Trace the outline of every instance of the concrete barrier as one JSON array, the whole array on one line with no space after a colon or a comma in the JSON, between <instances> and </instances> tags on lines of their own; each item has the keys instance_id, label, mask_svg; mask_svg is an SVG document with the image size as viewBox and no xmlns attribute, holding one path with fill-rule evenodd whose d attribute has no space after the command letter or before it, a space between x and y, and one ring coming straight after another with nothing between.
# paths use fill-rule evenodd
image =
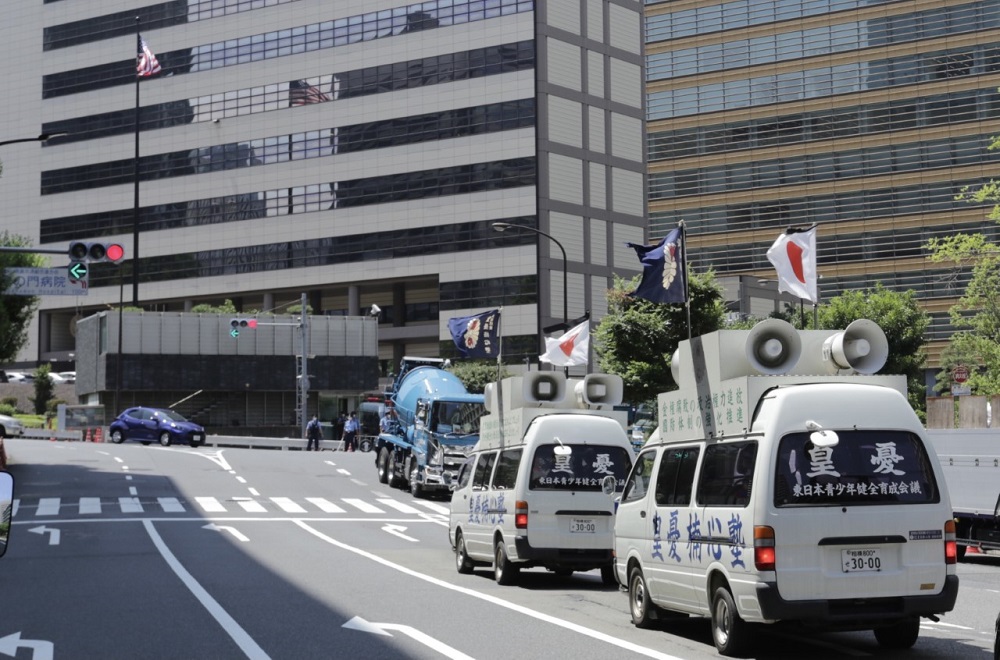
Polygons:
<instances>
[{"instance_id":1,"label":"concrete barrier","mask_svg":"<svg viewBox=\"0 0 1000 660\"><path fill-rule=\"evenodd\" d=\"M224 447L235 447L257 449L305 450L307 440L299 438L280 438L245 436L217 435L206 435L205 446ZM67 431L57 431L42 429L24 429L24 434L18 437L25 439L48 440L79 441L83 440L83 432L79 430ZM343 441L325 440L320 440L320 449L325 450L343 450L344 446Z\"/></svg>"}]
</instances>

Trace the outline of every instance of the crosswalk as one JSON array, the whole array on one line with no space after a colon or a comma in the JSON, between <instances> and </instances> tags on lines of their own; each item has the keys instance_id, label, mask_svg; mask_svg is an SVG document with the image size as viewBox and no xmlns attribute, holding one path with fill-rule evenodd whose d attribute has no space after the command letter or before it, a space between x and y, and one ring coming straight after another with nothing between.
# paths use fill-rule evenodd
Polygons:
<instances>
[{"instance_id":1,"label":"crosswalk","mask_svg":"<svg viewBox=\"0 0 1000 660\"><path fill-rule=\"evenodd\" d=\"M132 497L110 498L91 497L69 498L39 498L34 500L14 499L12 513L15 520L27 518L49 518L59 516L96 516L104 514L178 513L221 514L321 514L350 516L361 513L371 515L420 515L447 516L450 510L446 504L424 500L414 500L410 503L386 497L367 500L359 498L344 498L304 497L299 499L288 497L234 497L230 498L206 497L195 497L188 500L175 497Z\"/></svg>"}]
</instances>

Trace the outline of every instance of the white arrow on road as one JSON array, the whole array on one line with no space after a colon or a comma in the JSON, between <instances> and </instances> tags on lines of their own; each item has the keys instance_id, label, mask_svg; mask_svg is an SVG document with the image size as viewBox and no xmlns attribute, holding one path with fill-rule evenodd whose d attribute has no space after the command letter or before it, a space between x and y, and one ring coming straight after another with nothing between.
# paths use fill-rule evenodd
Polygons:
<instances>
[{"instance_id":1,"label":"white arrow on road","mask_svg":"<svg viewBox=\"0 0 1000 660\"><path fill-rule=\"evenodd\" d=\"M49 545L58 545L60 542L60 530L56 528L49 528L44 526L40 526L27 530L30 532L38 534L50 533Z\"/></svg>"},{"instance_id":2,"label":"white arrow on road","mask_svg":"<svg viewBox=\"0 0 1000 660\"><path fill-rule=\"evenodd\" d=\"M26 647L34 649L33 660L51 660L53 657L54 646L52 642L37 640L21 640L21 632L16 632L0 639L0 653L12 657L17 657L19 647Z\"/></svg>"},{"instance_id":3,"label":"white arrow on road","mask_svg":"<svg viewBox=\"0 0 1000 660\"><path fill-rule=\"evenodd\" d=\"M250 539L233 527L229 526L222 526L211 523L203 526L204 529L208 529L214 531L225 531L230 533L238 540L242 542L248 542Z\"/></svg>"},{"instance_id":4,"label":"white arrow on road","mask_svg":"<svg viewBox=\"0 0 1000 660\"><path fill-rule=\"evenodd\" d=\"M380 635L392 636L389 631L396 631L404 634L445 656L454 660L473 660L473 658L426 634L412 627L400 624L382 623L372 623L356 616L343 625L342 627Z\"/></svg>"},{"instance_id":5,"label":"white arrow on road","mask_svg":"<svg viewBox=\"0 0 1000 660\"><path fill-rule=\"evenodd\" d=\"M402 533L407 527L398 525L388 524L382 527L382 530L406 540L413 542L418 542L418 539L409 536Z\"/></svg>"}]
</instances>

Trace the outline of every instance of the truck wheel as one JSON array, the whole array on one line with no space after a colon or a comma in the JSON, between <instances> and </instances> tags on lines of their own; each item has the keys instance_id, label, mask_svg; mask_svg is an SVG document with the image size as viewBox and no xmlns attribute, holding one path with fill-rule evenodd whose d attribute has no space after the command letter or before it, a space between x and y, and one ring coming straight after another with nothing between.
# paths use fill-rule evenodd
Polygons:
<instances>
[{"instance_id":1,"label":"truck wheel","mask_svg":"<svg viewBox=\"0 0 1000 660\"><path fill-rule=\"evenodd\" d=\"M750 642L750 632L747 625L739 615L732 596L727 587L723 586L717 588L713 597L711 616L711 621L713 640L717 649L722 656L737 656L743 654Z\"/></svg>"},{"instance_id":2,"label":"truck wheel","mask_svg":"<svg viewBox=\"0 0 1000 660\"><path fill-rule=\"evenodd\" d=\"M644 577L641 568L636 566L630 572L628 585L629 607L632 622L636 627L646 629L654 627L655 623L654 616L654 607L650 599Z\"/></svg>"},{"instance_id":3,"label":"truck wheel","mask_svg":"<svg viewBox=\"0 0 1000 660\"><path fill-rule=\"evenodd\" d=\"M891 626L878 628L873 630L876 639L881 647L889 649L907 649L913 646L917 641L919 634L919 617L912 617Z\"/></svg>"},{"instance_id":4,"label":"truck wheel","mask_svg":"<svg viewBox=\"0 0 1000 660\"><path fill-rule=\"evenodd\" d=\"M474 564L467 554L463 535L460 530L456 532L456 546L455 550L456 556L456 566L459 574L470 574L473 572Z\"/></svg>"},{"instance_id":5,"label":"truck wheel","mask_svg":"<svg viewBox=\"0 0 1000 660\"><path fill-rule=\"evenodd\" d=\"M397 474L397 458L395 452L387 453L387 459L386 466L388 471L387 474L387 485L392 488L398 487L400 480Z\"/></svg>"},{"instance_id":6,"label":"truck wheel","mask_svg":"<svg viewBox=\"0 0 1000 660\"><path fill-rule=\"evenodd\" d=\"M389 462L390 461L388 449L384 446L378 454L377 469L378 479L380 483L387 484L389 480L389 472L391 469Z\"/></svg>"},{"instance_id":7,"label":"truck wheel","mask_svg":"<svg viewBox=\"0 0 1000 660\"><path fill-rule=\"evenodd\" d=\"M494 574L495 580L499 585L508 586L516 584L520 567L509 561L503 540L501 537L496 541L494 557Z\"/></svg>"},{"instance_id":8,"label":"truck wheel","mask_svg":"<svg viewBox=\"0 0 1000 660\"><path fill-rule=\"evenodd\" d=\"M418 479L418 467L415 460L411 458L410 461L409 482L409 486L411 494L414 498L421 498L424 494L424 490Z\"/></svg>"}]
</instances>

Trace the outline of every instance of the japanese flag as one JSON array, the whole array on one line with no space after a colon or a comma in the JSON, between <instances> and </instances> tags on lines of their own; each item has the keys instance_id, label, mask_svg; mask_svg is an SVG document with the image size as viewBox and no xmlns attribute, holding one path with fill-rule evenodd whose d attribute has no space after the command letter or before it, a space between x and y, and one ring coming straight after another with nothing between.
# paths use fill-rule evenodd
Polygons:
<instances>
[{"instance_id":1,"label":"japanese flag","mask_svg":"<svg viewBox=\"0 0 1000 660\"><path fill-rule=\"evenodd\" d=\"M815 226L805 230L790 229L779 237L767 252L768 258L777 271L779 291L787 292L814 303L818 302L817 286L816 228Z\"/></svg>"},{"instance_id":2,"label":"japanese flag","mask_svg":"<svg viewBox=\"0 0 1000 660\"><path fill-rule=\"evenodd\" d=\"M540 356L540 362L550 363L555 366L563 366L586 365L589 361L589 318L580 324L574 327L558 338L545 338L546 352Z\"/></svg>"}]
</instances>

